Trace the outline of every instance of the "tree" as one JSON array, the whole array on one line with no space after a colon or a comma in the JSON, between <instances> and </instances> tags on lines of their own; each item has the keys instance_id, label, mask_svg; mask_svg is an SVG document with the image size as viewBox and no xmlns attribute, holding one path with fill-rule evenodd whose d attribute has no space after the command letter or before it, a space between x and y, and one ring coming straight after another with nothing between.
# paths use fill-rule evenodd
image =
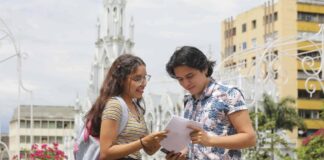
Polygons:
<instances>
[{"instance_id":1,"label":"tree","mask_svg":"<svg viewBox=\"0 0 324 160\"><path fill-rule=\"evenodd\" d=\"M290 105L294 104L295 100L289 97L284 98L278 102L276 102L268 95L264 94L262 103L262 110L263 111L259 110L258 114L251 112L251 117L253 118L258 115L258 143L254 150L248 148L247 153L248 159L258 159L256 160L274 159L275 154L282 159L290 159L290 157L282 154L281 149L274 146L280 146L280 145L288 149L290 149L287 142L283 138L282 136L278 135L279 131L288 130L292 131L294 127L299 127L305 129L305 124L303 123L303 119L299 117L297 111Z\"/></svg>"},{"instance_id":2,"label":"tree","mask_svg":"<svg viewBox=\"0 0 324 160\"><path fill-rule=\"evenodd\" d=\"M324 146L323 148L324 140L324 135L319 135L314 137L305 145L304 145L297 149L298 158L302 160L319 159L324 159Z\"/></svg>"}]
</instances>

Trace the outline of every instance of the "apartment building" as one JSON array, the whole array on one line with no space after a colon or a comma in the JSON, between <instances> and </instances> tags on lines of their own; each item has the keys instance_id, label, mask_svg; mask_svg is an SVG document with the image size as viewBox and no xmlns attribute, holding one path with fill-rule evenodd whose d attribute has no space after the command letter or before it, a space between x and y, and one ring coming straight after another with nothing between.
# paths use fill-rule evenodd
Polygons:
<instances>
[{"instance_id":1,"label":"apartment building","mask_svg":"<svg viewBox=\"0 0 324 160\"><path fill-rule=\"evenodd\" d=\"M250 76L256 79L267 81L274 80L276 87L275 97L278 98L289 96L296 99L296 108L300 116L306 120L307 131L296 130L292 133L288 133L292 141L300 143L300 139L307 136L324 127L324 122L318 118L324 105L324 76L323 78L324 67L323 40L323 33L317 35L321 28L319 24L324 24L324 0L273 0L265 3L264 5L258 6L236 16L226 19L222 22L221 51L221 61L224 68L239 71L240 75Z\"/></svg>"}]
</instances>

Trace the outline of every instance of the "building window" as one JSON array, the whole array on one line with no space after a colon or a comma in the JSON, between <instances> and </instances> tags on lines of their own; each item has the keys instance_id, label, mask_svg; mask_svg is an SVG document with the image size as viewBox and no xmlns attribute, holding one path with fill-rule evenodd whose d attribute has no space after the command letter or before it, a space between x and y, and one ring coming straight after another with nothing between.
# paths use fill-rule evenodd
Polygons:
<instances>
[{"instance_id":1,"label":"building window","mask_svg":"<svg viewBox=\"0 0 324 160\"><path fill-rule=\"evenodd\" d=\"M257 47L256 37L255 39L254 37L251 41L252 47L255 48Z\"/></svg>"},{"instance_id":2,"label":"building window","mask_svg":"<svg viewBox=\"0 0 324 160\"><path fill-rule=\"evenodd\" d=\"M324 21L324 14L318 13L301 12L298 12L298 20L301 21L312 22L319 23L323 23Z\"/></svg>"},{"instance_id":3,"label":"building window","mask_svg":"<svg viewBox=\"0 0 324 160\"><path fill-rule=\"evenodd\" d=\"M20 136L20 143L26 143L26 137L24 136Z\"/></svg>"},{"instance_id":4,"label":"building window","mask_svg":"<svg viewBox=\"0 0 324 160\"><path fill-rule=\"evenodd\" d=\"M257 26L256 20L253 20L252 23L252 29L255 29Z\"/></svg>"},{"instance_id":5,"label":"building window","mask_svg":"<svg viewBox=\"0 0 324 160\"><path fill-rule=\"evenodd\" d=\"M320 110L311 110L299 109L298 112L300 117L307 119L318 119L320 118L319 114L320 116Z\"/></svg>"},{"instance_id":6,"label":"building window","mask_svg":"<svg viewBox=\"0 0 324 160\"><path fill-rule=\"evenodd\" d=\"M56 124L56 128L60 129L63 128L63 122L61 121L57 121Z\"/></svg>"},{"instance_id":7,"label":"building window","mask_svg":"<svg viewBox=\"0 0 324 160\"><path fill-rule=\"evenodd\" d=\"M41 127L44 128L48 128L48 121L41 121Z\"/></svg>"},{"instance_id":8,"label":"building window","mask_svg":"<svg viewBox=\"0 0 324 160\"><path fill-rule=\"evenodd\" d=\"M319 61L321 60L320 56L321 58L319 51L310 51L298 50L298 56L299 58L303 58L307 56L316 59L314 60L319 60Z\"/></svg>"},{"instance_id":9,"label":"building window","mask_svg":"<svg viewBox=\"0 0 324 160\"><path fill-rule=\"evenodd\" d=\"M232 28L232 36L235 36L236 34L236 28L234 28L236 27Z\"/></svg>"},{"instance_id":10,"label":"building window","mask_svg":"<svg viewBox=\"0 0 324 160\"><path fill-rule=\"evenodd\" d=\"M41 137L39 136L34 136L34 143L41 143Z\"/></svg>"},{"instance_id":11,"label":"building window","mask_svg":"<svg viewBox=\"0 0 324 160\"><path fill-rule=\"evenodd\" d=\"M273 15L274 17L274 21L277 21L278 19L278 13L276 11Z\"/></svg>"},{"instance_id":12,"label":"building window","mask_svg":"<svg viewBox=\"0 0 324 160\"><path fill-rule=\"evenodd\" d=\"M53 128L51 129L56 128L55 121L49 121L49 128Z\"/></svg>"},{"instance_id":13,"label":"building window","mask_svg":"<svg viewBox=\"0 0 324 160\"><path fill-rule=\"evenodd\" d=\"M22 135L20 137L20 143L30 143L30 136Z\"/></svg>"},{"instance_id":14,"label":"building window","mask_svg":"<svg viewBox=\"0 0 324 160\"><path fill-rule=\"evenodd\" d=\"M30 128L31 126L30 120L26 120L26 128Z\"/></svg>"},{"instance_id":15,"label":"building window","mask_svg":"<svg viewBox=\"0 0 324 160\"><path fill-rule=\"evenodd\" d=\"M310 93L309 93L304 89L298 89L298 98L305 99L323 99L324 97L324 92L323 94L322 90L318 90L313 93L312 96L313 97L310 97Z\"/></svg>"},{"instance_id":16,"label":"building window","mask_svg":"<svg viewBox=\"0 0 324 160\"><path fill-rule=\"evenodd\" d=\"M274 14L269 14L264 16L264 24L268 24L274 22L278 20L278 13L276 12L272 13Z\"/></svg>"},{"instance_id":17,"label":"building window","mask_svg":"<svg viewBox=\"0 0 324 160\"><path fill-rule=\"evenodd\" d=\"M248 43L244 42L242 44L242 50L248 49L247 48L247 44Z\"/></svg>"},{"instance_id":18,"label":"building window","mask_svg":"<svg viewBox=\"0 0 324 160\"><path fill-rule=\"evenodd\" d=\"M246 32L247 27L245 23L243 24L242 25L242 33Z\"/></svg>"},{"instance_id":19,"label":"building window","mask_svg":"<svg viewBox=\"0 0 324 160\"><path fill-rule=\"evenodd\" d=\"M35 121L34 122L34 128L41 128L41 121L37 120Z\"/></svg>"},{"instance_id":20,"label":"building window","mask_svg":"<svg viewBox=\"0 0 324 160\"><path fill-rule=\"evenodd\" d=\"M71 121L71 129L75 128L74 127L74 121Z\"/></svg>"},{"instance_id":21,"label":"building window","mask_svg":"<svg viewBox=\"0 0 324 160\"><path fill-rule=\"evenodd\" d=\"M49 143L53 143L56 142L55 137L56 136L49 136Z\"/></svg>"},{"instance_id":22,"label":"building window","mask_svg":"<svg viewBox=\"0 0 324 160\"><path fill-rule=\"evenodd\" d=\"M226 32L225 30L225 34L224 32L226 38L228 38L236 35L236 28L235 27L230 29L229 28Z\"/></svg>"},{"instance_id":23,"label":"building window","mask_svg":"<svg viewBox=\"0 0 324 160\"><path fill-rule=\"evenodd\" d=\"M57 139L57 143L62 144L63 144L63 137L61 136L57 136L56 139Z\"/></svg>"},{"instance_id":24,"label":"building window","mask_svg":"<svg viewBox=\"0 0 324 160\"><path fill-rule=\"evenodd\" d=\"M64 128L70 128L70 121L64 121Z\"/></svg>"},{"instance_id":25,"label":"building window","mask_svg":"<svg viewBox=\"0 0 324 160\"><path fill-rule=\"evenodd\" d=\"M26 136L26 143L31 143L30 136Z\"/></svg>"},{"instance_id":26,"label":"building window","mask_svg":"<svg viewBox=\"0 0 324 160\"><path fill-rule=\"evenodd\" d=\"M46 136L42 136L41 139L41 143L48 143L48 137Z\"/></svg>"},{"instance_id":27,"label":"building window","mask_svg":"<svg viewBox=\"0 0 324 160\"><path fill-rule=\"evenodd\" d=\"M26 121L24 120L20 120L20 128L26 128Z\"/></svg>"}]
</instances>

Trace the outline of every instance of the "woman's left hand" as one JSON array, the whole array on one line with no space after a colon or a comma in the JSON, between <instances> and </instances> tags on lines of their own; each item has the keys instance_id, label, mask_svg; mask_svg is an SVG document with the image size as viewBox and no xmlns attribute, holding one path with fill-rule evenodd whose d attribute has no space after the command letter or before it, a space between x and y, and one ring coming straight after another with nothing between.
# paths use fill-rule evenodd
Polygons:
<instances>
[{"instance_id":1,"label":"woman's left hand","mask_svg":"<svg viewBox=\"0 0 324 160\"><path fill-rule=\"evenodd\" d=\"M205 146L209 146L210 144L210 136L202 129L195 126L189 125L186 127L193 130L191 132L190 134L191 140L193 144L200 144Z\"/></svg>"}]
</instances>

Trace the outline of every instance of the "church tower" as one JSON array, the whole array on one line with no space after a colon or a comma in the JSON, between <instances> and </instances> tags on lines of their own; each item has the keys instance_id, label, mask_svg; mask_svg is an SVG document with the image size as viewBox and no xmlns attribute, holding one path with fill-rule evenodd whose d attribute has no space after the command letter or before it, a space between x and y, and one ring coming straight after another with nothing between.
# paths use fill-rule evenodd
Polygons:
<instances>
[{"instance_id":1,"label":"church tower","mask_svg":"<svg viewBox=\"0 0 324 160\"><path fill-rule=\"evenodd\" d=\"M132 17L129 25L128 32L129 38L127 39L125 38L124 33L125 27L124 29L125 14L126 0L103 0L103 11L100 17L98 18L96 27L97 31L96 36L97 38L95 43L96 49L93 64L92 62L90 77L88 91L88 105L86 106L91 106L97 96L98 96L101 85L113 61L120 55L124 53L131 53L134 46L134 23Z\"/></svg>"}]
</instances>

